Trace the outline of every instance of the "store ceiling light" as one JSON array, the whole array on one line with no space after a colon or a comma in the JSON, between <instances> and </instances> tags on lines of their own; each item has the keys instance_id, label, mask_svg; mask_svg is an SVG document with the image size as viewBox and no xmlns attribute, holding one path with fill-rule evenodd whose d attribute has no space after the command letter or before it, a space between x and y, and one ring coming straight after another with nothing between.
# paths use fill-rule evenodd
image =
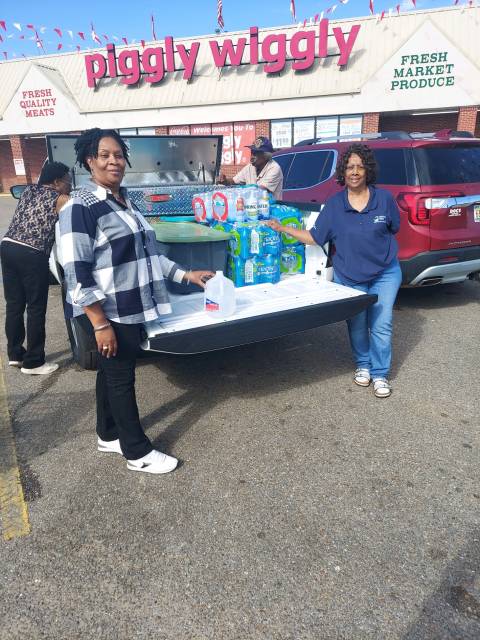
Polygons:
<instances>
[{"instance_id":1,"label":"store ceiling light","mask_svg":"<svg viewBox=\"0 0 480 640\"><path fill-rule=\"evenodd\" d=\"M453 109L455 110L432 111L426 112L415 112L411 113L411 116L433 115L446 114L453 114L458 113L458 109Z\"/></svg>"}]
</instances>

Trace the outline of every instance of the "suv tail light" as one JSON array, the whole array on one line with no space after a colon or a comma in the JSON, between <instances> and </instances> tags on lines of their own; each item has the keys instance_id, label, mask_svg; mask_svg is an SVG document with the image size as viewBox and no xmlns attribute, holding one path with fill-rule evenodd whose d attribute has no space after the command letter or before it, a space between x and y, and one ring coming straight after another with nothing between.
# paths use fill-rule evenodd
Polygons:
<instances>
[{"instance_id":1,"label":"suv tail light","mask_svg":"<svg viewBox=\"0 0 480 640\"><path fill-rule=\"evenodd\" d=\"M438 209L430 209L426 207L426 201L432 198L439 198L460 197L464 195L460 192L451 190L450 192L437 192L433 193L428 196L418 194L406 193L399 194L397 201L400 208L407 212L410 223L414 225L429 225L431 220L431 215Z\"/></svg>"}]
</instances>

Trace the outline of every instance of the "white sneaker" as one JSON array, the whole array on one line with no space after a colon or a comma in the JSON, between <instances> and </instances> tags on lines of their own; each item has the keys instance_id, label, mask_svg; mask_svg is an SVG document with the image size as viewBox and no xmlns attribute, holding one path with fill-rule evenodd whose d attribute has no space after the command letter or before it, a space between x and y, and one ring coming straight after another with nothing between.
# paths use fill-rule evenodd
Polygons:
<instances>
[{"instance_id":1,"label":"white sneaker","mask_svg":"<svg viewBox=\"0 0 480 640\"><path fill-rule=\"evenodd\" d=\"M8 362L8 365L14 367L21 368L23 364L23 362L22 361L18 361L12 360Z\"/></svg>"},{"instance_id":2,"label":"white sneaker","mask_svg":"<svg viewBox=\"0 0 480 640\"><path fill-rule=\"evenodd\" d=\"M47 375L52 373L58 369L59 365L55 363L46 363L38 367L33 368L29 368L21 367L21 372L28 375Z\"/></svg>"},{"instance_id":3,"label":"white sneaker","mask_svg":"<svg viewBox=\"0 0 480 640\"><path fill-rule=\"evenodd\" d=\"M391 387L386 378L374 378L373 383L374 393L376 397L380 398L384 398L390 396L392 391Z\"/></svg>"},{"instance_id":4,"label":"white sneaker","mask_svg":"<svg viewBox=\"0 0 480 640\"><path fill-rule=\"evenodd\" d=\"M370 385L371 378L369 370L364 368L359 368L355 370L354 377L354 381L357 385L366 387Z\"/></svg>"},{"instance_id":5,"label":"white sneaker","mask_svg":"<svg viewBox=\"0 0 480 640\"><path fill-rule=\"evenodd\" d=\"M117 453L123 455L121 448L119 439L111 441L105 441L98 437L97 438L97 447L98 451L104 452L108 452Z\"/></svg>"},{"instance_id":6,"label":"white sneaker","mask_svg":"<svg viewBox=\"0 0 480 640\"><path fill-rule=\"evenodd\" d=\"M153 449L148 455L136 460L127 460L127 465L128 469L138 471L155 474L163 474L168 473L174 470L178 463L177 459L161 452L157 450Z\"/></svg>"}]
</instances>

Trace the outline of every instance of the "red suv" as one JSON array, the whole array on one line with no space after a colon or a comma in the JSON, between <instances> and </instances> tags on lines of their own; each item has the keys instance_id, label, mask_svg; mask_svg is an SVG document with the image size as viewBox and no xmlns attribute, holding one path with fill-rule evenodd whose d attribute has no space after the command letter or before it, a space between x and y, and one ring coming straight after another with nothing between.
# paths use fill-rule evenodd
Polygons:
<instances>
[{"instance_id":1,"label":"red suv","mask_svg":"<svg viewBox=\"0 0 480 640\"><path fill-rule=\"evenodd\" d=\"M480 276L480 139L465 137L462 133L440 132L436 134L407 134L400 131L361 137L374 153L378 164L377 184L391 191L398 203L401 214L401 227L397 236L399 244L399 258L403 275L403 286L420 286L456 282ZM353 141L339 139L334 142L305 141L289 149L276 152L273 157L282 167L284 178L284 201L301 204L305 210L305 204L322 205L328 197L342 188L335 182L335 169L338 157Z\"/></svg>"}]
</instances>

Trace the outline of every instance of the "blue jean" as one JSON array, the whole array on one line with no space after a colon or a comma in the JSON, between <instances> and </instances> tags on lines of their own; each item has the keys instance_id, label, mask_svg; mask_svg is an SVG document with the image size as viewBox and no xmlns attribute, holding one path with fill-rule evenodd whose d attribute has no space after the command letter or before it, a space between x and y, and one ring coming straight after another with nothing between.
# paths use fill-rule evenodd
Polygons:
<instances>
[{"instance_id":1,"label":"blue jean","mask_svg":"<svg viewBox=\"0 0 480 640\"><path fill-rule=\"evenodd\" d=\"M371 294L375 294L379 297L375 304L347 321L350 341L355 362L357 367L369 370L372 378L382 378L387 377L390 370L392 354L391 340L392 336L392 326L393 306L402 280L402 276L399 263L397 258L372 281L352 285L342 281L341 277L334 271L334 282Z\"/></svg>"}]
</instances>

